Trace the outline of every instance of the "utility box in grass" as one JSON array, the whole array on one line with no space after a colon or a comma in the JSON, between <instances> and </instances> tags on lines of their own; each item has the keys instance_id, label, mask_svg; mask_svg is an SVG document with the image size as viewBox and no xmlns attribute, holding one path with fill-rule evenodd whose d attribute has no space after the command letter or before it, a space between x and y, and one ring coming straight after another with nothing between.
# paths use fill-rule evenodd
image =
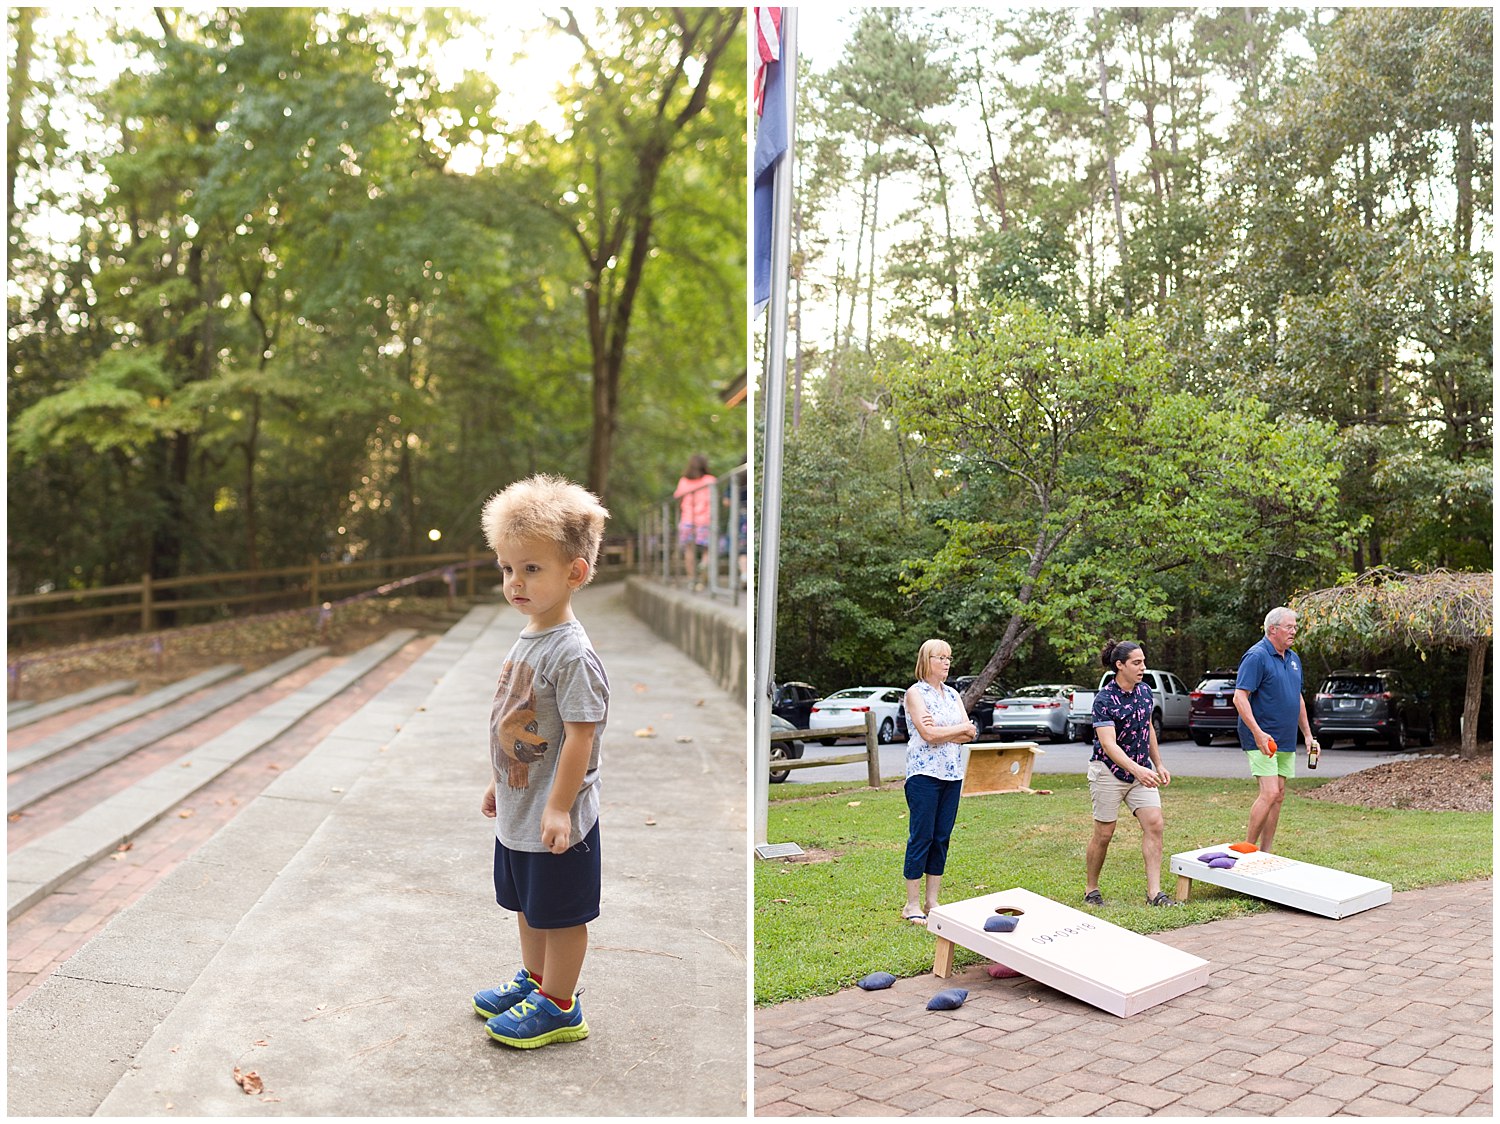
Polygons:
<instances>
[{"instance_id":1,"label":"utility box in grass","mask_svg":"<svg viewBox=\"0 0 1500 1124\"><path fill-rule=\"evenodd\" d=\"M1035 759L1045 752L1034 742L1016 743L969 743L962 747L962 767L964 776L961 797L1016 792L1029 793L1034 791L1030 786L1032 769Z\"/></svg>"},{"instance_id":2,"label":"utility box in grass","mask_svg":"<svg viewBox=\"0 0 1500 1124\"><path fill-rule=\"evenodd\" d=\"M927 928L938 938L933 972L943 978L951 973L955 945L973 950L1030 978L1122 1018L1127 1017L1208 984L1209 961L1024 889L1015 888L937 907L928 913ZM1016 926L1011 932L989 932L983 927L989 918L1004 915L1016 918Z\"/></svg>"}]
</instances>

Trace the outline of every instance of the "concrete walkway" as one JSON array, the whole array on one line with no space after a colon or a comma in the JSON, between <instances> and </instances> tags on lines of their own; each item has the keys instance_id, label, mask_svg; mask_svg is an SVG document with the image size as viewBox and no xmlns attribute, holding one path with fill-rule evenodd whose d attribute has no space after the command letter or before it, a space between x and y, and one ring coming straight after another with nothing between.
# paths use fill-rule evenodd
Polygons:
<instances>
[{"instance_id":1,"label":"concrete walkway","mask_svg":"<svg viewBox=\"0 0 1500 1124\"><path fill-rule=\"evenodd\" d=\"M698 667L631 616L617 585L585 589L576 606L609 672L613 696L603 764L604 900L581 981L592 1037L579 1043L518 1052L489 1040L470 1005L471 992L510 977L518 961L514 918L494 905L491 882L492 826L477 810L488 775L487 718L498 667L522 620L501 605L392 736L371 750L336 735L283 777L293 788L264 794L241 812L243 847L223 846L134 905L10 1014L10 1112L14 1115L260 1116L743 1115L746 1110L745 711ZM111 1009L142 1017L154 1030L136 1041L113 1032ZM232 1080L235 1067L261 1076L264 1093L249 1096ZM107 956L90 953L115 933L130 937ZM77 1099L83 1071L93 1073L92 1096ZM213 951L201 968L191 965L195 946Z\"/></svg>"},{"instance_id":2,"label":"concrete walkway","mask_svg":"<svg viewBox=\"0 0 1500 1124\"><path fill-rule=\"evenodd\" d=\"M982 966L971 966L944 982L930 975L898 981L890 990L868 993L857 990L756 1011L754 1084L757 1116L1358 1116L1492 1116L1492 889L1486 880L1395 894L1393 903L1337 921L1288 910L1173 930L1155 938L1212 962L1210 985L1131 1017L1115 1017L1025 978L992 980ZM948 985L968 988L968 999L957 1011L927 1012L926 1000Z\"/></svg>"}]
</instances>

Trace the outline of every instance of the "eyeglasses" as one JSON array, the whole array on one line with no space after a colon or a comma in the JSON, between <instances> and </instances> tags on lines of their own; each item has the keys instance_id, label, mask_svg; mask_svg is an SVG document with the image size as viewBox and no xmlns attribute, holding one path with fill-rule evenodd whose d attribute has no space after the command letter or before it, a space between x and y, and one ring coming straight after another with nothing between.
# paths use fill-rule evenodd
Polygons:
<instances>
[{"instance_id":1,"label":"eyeglasses","mask_svg":"<svg viewBox=\"0 0 1500 1124\"><path fill-rule=\"evenodd\" d=\"M949 662L951 663L953 657L950 655L934 655L929 658L935 660L939 660Z\"/></svg>"}]
</instances>

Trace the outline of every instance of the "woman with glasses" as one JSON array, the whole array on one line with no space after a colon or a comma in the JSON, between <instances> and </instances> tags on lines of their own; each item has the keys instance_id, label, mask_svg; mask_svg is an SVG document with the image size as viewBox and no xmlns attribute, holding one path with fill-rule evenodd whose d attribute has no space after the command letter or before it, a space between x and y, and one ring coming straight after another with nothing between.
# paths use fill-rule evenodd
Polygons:
<instances>
[{"instance_id":1,"label":"woman with glasses","mask_svg":"<svg viewBox=\"0 0 1500 1124\"><path fill-rule=\"evenodd\" d=\"M905 793L909 811L909 834L903 871L906 882L906 901L901 917L914 924L925 924L927 913L936 907L951 835L956 818L963 778L961 744L977 738L977 728L968 716L958 692L946 684L952 661L951 648L945 641L930 639L921 646L915 668L916 681L906 692L904 703L910 731L907 751ZM925 897L921 894L923 876L926 880Z\"/></svg>"}]
</instances>

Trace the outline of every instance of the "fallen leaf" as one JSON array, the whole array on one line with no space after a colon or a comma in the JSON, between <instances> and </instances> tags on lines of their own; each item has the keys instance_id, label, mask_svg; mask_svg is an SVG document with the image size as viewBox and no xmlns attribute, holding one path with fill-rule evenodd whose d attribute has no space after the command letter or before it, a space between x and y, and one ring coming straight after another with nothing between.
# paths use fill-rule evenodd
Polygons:
<instances>
[{"instance_id":1,"label":"fallen leaf","mask_svg":"<svg viewBox=\"0 0 1500 1124\"><path fill-rule=\"evenodd\" d=\"M247 1095L257 1095L263 1092L263 1081L255 1071L242 1072L237 1066L233 1068L233 1078Z\"/></svg>"},{"instance_id":2,"label":"fallen leaf","mask_svg":"<svg viewBox=\"0 0 1500 1124\"><path fill-rule=\"evenodd\" d=\"M281 767L279 764L273 763L269 763L266 768L271 771L279 771Z\"/></svg>"},{"instance_id":3,"label":"fallen leaf","mask_svg":"<svg viewBox=\"0 0 1500 1124\"><path fill-rule=\"evenodd\" d=\"M706 705L706 699L699 699L695 702L695 706L702 707Z\"/></svg>"},{"instance_id":4,"label":"fallen leaf","mask_svg":"<svg viewBox=\"0 0 1500 1124\"><path fill-rule=\"evenodd\" d=\"M653 727L647 726L634 731L634 736L641 738L652 738L656 737L656 733Z\"/></svg>"},{"instance_id":5,"label":"fallen leaf","mask_svg":"<svg viewBox=\"0 0 1500 1124\"><path fill-rule=\"evenodd\" d=\"M850 801L847 806L852 807L856 807L861 805L862 801Z\"/></svg>"},{"instance_id":6,"label":"fallen leaf","mask_svg":"<svg viewBox=\"0 0 1500 1124\"><path fill-rule=\"evenodd\" d=\"M9 814L7 818L9 822L16 822L20 821L25 813L19 812Z\"/></svg>"},{"instance_id":7,"label":"fallen leaf","mask_svg":"<svg viewBox=\"0 0 1500 1124\"><path fill-rule=\"evenodd\" d=\"M195 815L195 810L191 808L186 808L179 811L178 816L180 818L190 818Z\"/></svg>"},{"instance_id":8,"label":"fallen leaf","mask_svg":"<svg viewBox=\"0 0 1500 1124\"><path fill-rule=\"evenodd\" d=\"M691 743L694 739L688 735L680 735L675 738L677 743Z\"/></svg>"},{"instance_id":9,"label":"fallen leaf","mask_svg":"<svg viewBox=\"0 0 1500 1124\"><path fill-rule=\"evenodd\" d=\"M268 1046L268 1040L264 1039L259 1039L254 1042L254 1046L262 1046L260 1047Z\"/></svg>"},{"instance_id":10,"label":"fallen leaf","mask_svg":"<svg viewBox=\"0 0 1500 1124\"><path fill-rule=\"evenodd\" d=\"M772 900L776 904L789 904L793 899L785 898L776 898Z\"/></svg>"},{"instance_id":11,"label":"fallen leaf","mask_svg":"<svg viewBox=\"0 0 1500 1124\"><path fill-rule=\"evenodd\" d=\"M123 842L116 848L117 852L127 852L133 849L134 844L132 840Z\"/></svg>"},{"instance_id":12,"label":"fallen leaf","mask_svg":"<svg viewBox=\"0 0 1500 1124\"><path fill-rule=\"evenodd\" d=\"M644 821L647 826L655 826L657 822L654 818L648 818Z\"/></svg>"},{"instance_id":13,"label":"fallen leaf","mask_svg":"<svg viewBox=\"0 0 1500 1124\"><path fill-rule=\"evenodd\" d=\"M650 689L646 684L640 683L635 683L631 686L633 690L638 693L644 693Z\"/></svg>"}]
</instances>

